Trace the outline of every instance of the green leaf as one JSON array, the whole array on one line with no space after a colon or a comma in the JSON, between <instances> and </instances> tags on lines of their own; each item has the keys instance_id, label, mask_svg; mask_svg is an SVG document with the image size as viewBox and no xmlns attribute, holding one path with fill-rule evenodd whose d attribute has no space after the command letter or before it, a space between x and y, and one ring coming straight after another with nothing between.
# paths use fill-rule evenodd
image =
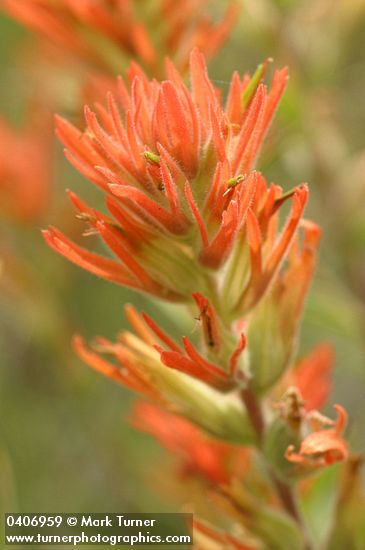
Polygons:
<instances>
[{"instance_id":1,"label":"green leaf","mask_svg":"<svg viewBox=\"0 0 365 550\"><path fill-rule=\"evenodd\" d=\"M256 517L251 530L262 539L266 544L268 550L303 550L305 546L303 534L297 524L288 516L280 511L268 508L263 508Z\"/></svg>"}]
</instances>

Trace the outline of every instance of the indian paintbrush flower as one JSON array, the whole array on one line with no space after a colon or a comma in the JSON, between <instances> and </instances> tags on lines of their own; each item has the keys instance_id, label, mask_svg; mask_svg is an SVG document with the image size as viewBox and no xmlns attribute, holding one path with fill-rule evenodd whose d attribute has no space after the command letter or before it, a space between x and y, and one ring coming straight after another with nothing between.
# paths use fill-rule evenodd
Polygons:
<instances>
[{"instance_id":1,"label":"indian paintbrush flower","mask_svg":"<svg viewBox=\"0 0 365 550\"><path fill-rule=\"evenodd\" d=\"M302 217L309 193L304 183L286 192L273 182L269 184L254 165L287 81L287 69L275 71L270 91L262 82L267 63L262 64L251 78L234 73L225 102L209 78L202 53L195 49L190 56L190 90L171 61L166 60L166 81L150 80L135 62L128 71L128 83L119 77L115 93L107 94L106 106L97 103L95 111L85 107L86 128L83 132L58 116L56 129L70 162L106 196L107 213L97 211L72 192L68 194L88 232L98 235L114 257L104 257L83 248L52 227L43 233L50 246L79 266L106 279L172 302L184 303L201 328L198 334L176 341L148 315L128 306L125 312L134 332L122 331L114 342L99 337L89 349L79 336L73 341L78 355L93 368L153 402L141 404L136 422L143 430L151 433L166 447L186 459L185 466L219 486L219 497L224 497L247 531L270 548L302 550L306 536L290 483L303 473L347 459L348 450L342 435L346 421L345 409L337 405L338 419L336 425L314 409L328 396L330 352L322 347L295 369L296 344L306 295L313 276L321 231L316 224ZM245 493L223 466L226 450L230 445L256 446L260 474L269 486L267 503L260 490ZM274 412L268 408L269 400L281 386L290 386ZM235 539L215 534L212 538L235 548ZM291 203L286 223L280 219L284 203ZM211 436L221 441L212 443Z\"/></svg>"},{"instance_id":2,"label":"indian paintbrush flower","mask_svg":"<svg viewBox=\"0 0 365 550\"><path fill-rule=\"evenodd\" d=\"M98 116L87 107L85 113L87 128L83 133L61 118L57 118L57 134L66 147L66 155L78 170L105 192L108 216L88 206L72 192L70 197L81 216L98 234L118 259L104 258L88 251L73 243L55 228L44 233L50 245L73 262L98 275L121 284L173 301L191 301L192 290L190 280L194 280L194 290L212 299L213 287L225 295L225 314L227 318L238 318L262 299L287 255L301 220L308 193L304 184L286 194L275 184L268 186L261 174L252 168L287 80L287 69L275 72L270 93L255 75L251 79L234 74L225 106L221 102L218 91L209 80L203 57L196 49L191 55L190 68L192 91L187 88L171 62L167 62L168 80L161 83L149 80L135 63L129 71L129 86L119 79L119 97L108 94L107 108L100 108ZM287 223L280 232L278 226L280 206L289 199L293 202ZM214 275L223 265L227 265L225 273L212 282ZM258 72L262 76L264 69L263 65Z\"/></svg>"}]
</instances>

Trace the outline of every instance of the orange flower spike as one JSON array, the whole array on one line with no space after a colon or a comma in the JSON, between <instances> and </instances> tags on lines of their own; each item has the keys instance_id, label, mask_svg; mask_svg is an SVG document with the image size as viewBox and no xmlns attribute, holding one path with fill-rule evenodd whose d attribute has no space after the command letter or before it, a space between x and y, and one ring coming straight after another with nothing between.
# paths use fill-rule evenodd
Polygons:
<instances>
[{"instance_id":1,"label":"orange flower spike","mask_svg":"<svg viewBox=\"0 0 365 550\"><path fill-rule=\"evenodd\" d=\"M347 414L344 408L339 405L334 405L338 417L334 428L318 430L312 433L306 437L302 442L298 453L295 452L293 446L288 447L285 456L289 461L305 467L319 467L333 464L333 463L346 460L348 456L348 449L347 444L342 437L344 431L347 423Z\"/></svg>"},{"instance_id":2,"label":"orange flower spike","mask_svg":"<svg viewBox=\"0 0 365 550\"><path fill-rule=\"evenodd\" d=\"M130 72L132 101L131 106L126 96L127 92L125 85L121 86L122 94L121 99L123 110L133 111L126 114L126 126L124 130L115 100L108 93L108 107L111 125L105 124L113 128L114 140L110 139L98 122L95 114L87 108L85 114L89 127L87 135L80 140L80 133L62 121L58 120L58 135L82 165L86 163L90 144L94 149L94 155L98 156L91 162L88 170L94 172L94 165L115 170L116 166L126 172L125 176L131 175L145 185L145 169L141 164L145 144L149 143L152 151L162 145L170 154L170 158L178 158L188 177L195 174L197 167L197 158L200 147L201 133L208 141L213 130L215 144L221 158L225 158L225 137L222 129L225 125L223 112L218 100L216 92L209 80L204 61L200 53L194 51L191 57L193 94L191 95L172 67L171 62L167 66L171 80L163 83L149 82L140 70L134 65ZM244 132L246 142L251 135L249 121L253 118L248 116ZM257 100L263 95L262 85L257 92ZM95 137L99 143L90 140L89 133ZM190 133L190 139L188 148L186 137ZM99 184L100 176L93 174L96 179Z\"/></svg>"},{"instance_id":3,"label":"orange flower spike","mask_svg":"<svg viewBox=\"0 0 365 550\"><path fill-rule=\"evenodd\" d=\"M99 215L99 220L106 222L97 226L101 236L127 269L126 276L138 287L161 297L166 286L166 296L174 295L169 282L173 276L180 288L178 293L187 302L191 295L186 283L187 277L197 277L197 290L205 291L201 264L216 271L229 259L238 237L244 246L246 235L245 227L247 212L250 207L261 229L267 187L263 178L255 170L245 174L235 173L234 166L240 167L250 153L253 143L259 135L266 107L267 93L263 85L259 85L248 107L241 102L241 120L238 132L233 128L222 106L220 97L208 76L204 57L195 49L191 54L191 93L170 61L166 63L169 80L164 82L150 81L139 66L133 63L129 71L129 86L119 81L119 101L110 92L107 97L107 109L99 108L99 116L85 107L86 130L83 134L61 119L57 119L57 133L67 148L72 163L107 193L107 205L116 223ZM247 296L244 288L242 300L250 306L260 299L285 256L301 212L297 205L304 193L299 191L294 194L292 215L277 244L268 242L264 231L261 239L265 257L260 259L259 241L254 241L255 256L252 260L254 287ZM236 283L231 308L238 308L240 287ZM166 271L157 272L163 253ZM236 89L243 87L243 83L236 83ZM123 233L119 235L116 230L119 225ZM253 227L251 214L248 229ZM273 218L272 211L264 214Z\"/></svg>"}]
</instances>

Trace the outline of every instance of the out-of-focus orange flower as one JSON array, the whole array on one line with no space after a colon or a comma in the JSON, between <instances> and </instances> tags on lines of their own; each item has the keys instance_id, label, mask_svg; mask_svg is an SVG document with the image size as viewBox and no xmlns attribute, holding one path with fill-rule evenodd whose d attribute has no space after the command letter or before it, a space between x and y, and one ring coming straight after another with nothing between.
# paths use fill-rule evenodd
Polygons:
<instances>
[{"instance_id":1,"label":"out-of-focus orange flower","mask_svg":"<svg viewBox=\"0 0 365 550\"><path fill-rule=\"evenodd\" d=\"M278 185L267 185L262 175L251 170L287 80L287 69L275 73L270 93L259 81L234 75L226 105L222 106L218 93L208 78L203 56L196 49L191 56L191 72L192 92L188 90L172 63L167 64L168 80L161 83L149 81L138 65L131 65L128 88L120 78L118 101L109 93L107 108L98 106L99 116L86 107L87 130L83 133L59 117L57 123L58 135L67 148L66 154L75 167L105 192L110 216L106 216L88 206L71 192L70 197L83 219L91 225L117 257L118 261L97 256L73 243L55 228L45 232L45 238L52 247L78 265L110 280L171 300L191 301L191 278L197 291L209 296L208 271L215 270L228 261L235 247L244 260L227 268L226 277L228 288L227 315L237 316L250 309L263 296L287 255L305 207L308 192L304 184L285 194ZM283 203L292 198L292 207L288 220L280 234L278 230L278 212Z\"/></svg>"},{"instance_id":2,"label":"out-of-focus orange flower","mask_svg":"<svg viewBox=\"0 0 365 550\"><path fill-rule=\"evenodd\" d=\"M348 449L347 444L342 435L345 429L347 421L347 414L343 407L339 405L333 405L339 415L334 428L322 429L315 431L304 438L302 442L298 453L295 451L293 446L289 446L286 452L286 457L289 461L297 464L305 469L310 468L316 468L333 464L333 463L346 460L348 456ZM327 423L329 419L324 419Z\"/></svg>"},{"instance_id":3,"label":"out-of-focus orange flower","mask_svg":"<svg viewBox=\"0 0 365 550\"><path fill-rule=\"evenodd\" d=\"M123 59L132 57L138 60L154 75L160 73L161 61L167 55L173 58L182 71L186 68L190 50L195 46L201 48L207 56L212 56L224 43L237 19L239 9L237 1L231 2L221 20L214 24L206 5L206 0L155 0L152 7L145 2L128 0L2 0L1 6L7 13L44 37L61 47L65 51L71 53L109 70L120 68Z\"/></svg>"},{"instance_id":4,"label":"out-of-focus orange flower","mask_svg":"<svg viewBox=\"0 0 365 550\"><path fill-rule=\"evenodd\" d=\"M298 388L303 398L306 411L315 410L320 410L326 402L329 396L331 389L331 377L334 361L334 352L332 347L327 344L322 344L315 347L312 352L299 361L290 374L291 383Z\"/></svg>"},{"instance_id":5,"label":"out-of-focus orange flower","mask_svg":"<svg viewBox=\"0 0 365 550\"><path fill-rule=\"evenodd\" d=\"M137 402L133 410L132 421L133 426L152 435L163 446L183 461L182 470L183 475L198 474L213 484L227 483L232 475L239 474L233 471L233 466L238 464L238 456L246 458L248 451L242 448L232 446L209 437L192 423L185 419L168 412L148 402ZM242 459L239 463L242 467Z\"/></svg>"},{"instance_id":6,"label":"out-of-focus orange flower","mask_svg":"<svg viewBox=\"0 0 365 550\"><path fill-rule=\"evenodd\" d=\"M0 117L0 212L6 216L21 222L32 222L39 221L49 206L51 183L51 161L50 156L51 130L50 121L43 121L42 132L39 123L30 123L24 128L20 130L13 129L5 119Z\"/></svg>"}]
</instances>

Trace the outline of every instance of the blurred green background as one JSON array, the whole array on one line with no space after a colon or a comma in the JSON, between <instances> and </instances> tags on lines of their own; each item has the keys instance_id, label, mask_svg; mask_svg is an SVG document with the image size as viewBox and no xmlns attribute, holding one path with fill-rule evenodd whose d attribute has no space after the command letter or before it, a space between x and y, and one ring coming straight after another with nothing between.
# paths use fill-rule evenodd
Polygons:
<instances>
[{"instance_id":1,"label":"blurred green background","mask_svg":"<svg viewBox=\"0 0 365 550\"><path fill-rule=\"evenodd\" d=\"M171 470L167 457L150 438L133 430L126 421L133 396L87 368L74 356L70 346L71 334L78 332L89 338L99 334L112 338L124 325L123 304L130 301L150 313L165 326L169 326L165 307L98 279L66 262L43 244L40 229L51 222L63 229L74 222L63 189L72 188L85 197L100 199L100 195L64 161L61 147L55 142L54 167L54 186L51 206L40 226L13 225L1 218L1 242L14 251L21 266L21 283L8 272L8 264L4 261L3 276L8 282L0 291L0 376L1 380L0 469L0 490L4 511L118 511L129 512L171 511L165 474ZM334 345L337 358L332 401L343 403L351 417L349 432L353 444L360 450L364 449L365 425L362 420L365 414L365 117L365 1L356 0L245 0L239 23L227 44L210 65L210 77L226 92L232 71L252 71L264 58L274 57L274 66L289 65L291 77L288 88L258 165L267 178L288 189L302 181L309 181L311 196L307 215L323 227L324 233L318 270L306 309L299 350L303 354L318 342L327 341ZM51 95L34 64L32 34L0 14L0 112L18 126L23 122L25 103L33 96ZM43 69L64 113L72 110L75 81L65 66L59 71L46 62Z\"/></svg>"}]
</instances>

